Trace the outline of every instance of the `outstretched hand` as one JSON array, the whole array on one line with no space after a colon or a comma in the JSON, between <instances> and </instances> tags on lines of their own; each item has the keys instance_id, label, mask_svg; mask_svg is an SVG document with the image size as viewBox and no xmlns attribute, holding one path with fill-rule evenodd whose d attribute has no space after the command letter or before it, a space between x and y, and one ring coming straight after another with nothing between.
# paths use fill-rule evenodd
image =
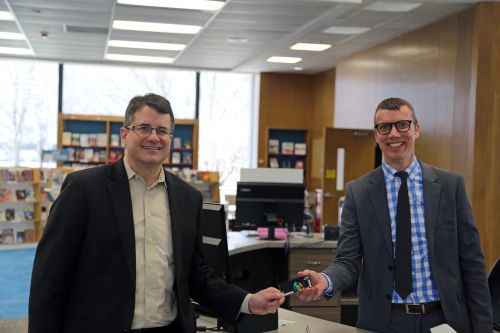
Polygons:
<instances>
[{"instance_id":1,"label":"outstretched hand","mask_svg":"<svg viewBox=\"0 0 500 333\"><path fill-rule=\"evenodd\" d=\"M301 277L307 275L309 275L312 287L303 289L302 291L297 294L298 298L302 301L309 302L313 300L318 300L322 294L328 287L328 282L326 278L321 274L317 272L310 270L299 271L298 274Z\"/></svg>"},{"instance_id":2,"label":"outstretched hand","mask_svg":"<svg viewBox=\"0 0 500 333\"><path fill-rule=\"evenodd\" d=\"M248 304L249 310L252 314L263 315L273 313L275 313L281 304L284 302L285 298L283 294L276 288L270 287L251 295Z\"/></svg>"}]
</instances>

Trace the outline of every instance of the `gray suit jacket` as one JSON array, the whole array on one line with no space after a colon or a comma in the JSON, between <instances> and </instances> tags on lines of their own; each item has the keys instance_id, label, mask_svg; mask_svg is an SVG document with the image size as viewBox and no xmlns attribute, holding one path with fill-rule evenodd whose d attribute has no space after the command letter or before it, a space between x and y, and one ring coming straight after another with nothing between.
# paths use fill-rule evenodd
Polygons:
<instances>
[{"instance_id":1,"label":"gray suit jacket","mask_svg":"<svg viewBox=\"0 0 500 333\"><path fill-rule=\"evenodd\" d=\"M492 316L483 255L480 246L479 234L474 224L471 208L467 197L463 178L461 175L433 167L420 162L422 166L426 233L432 270L443 310L447 323L460 333L492 331ZM347 185L341 221L341 229L336 258L324 272L332 278L335 292L347 288L359 279L358 288L359 305L357 325L361 328L382 332L388 331L391 313L394 271L393 247L391 237L391 230L386 188L382 168L380 167Z\"/></svg>"}]
</instances>

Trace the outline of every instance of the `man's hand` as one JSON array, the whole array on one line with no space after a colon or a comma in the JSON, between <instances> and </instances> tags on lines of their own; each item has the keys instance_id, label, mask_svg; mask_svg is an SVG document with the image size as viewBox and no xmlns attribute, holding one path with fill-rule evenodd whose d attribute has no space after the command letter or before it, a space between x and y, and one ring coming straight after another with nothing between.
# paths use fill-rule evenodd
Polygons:
<instances>
[{"instance_id":1,"label":"man's hand","mask_svg":"<svg viewBox=\"0 0 500 333\"><path fill-rule=\"evenodd\" d=\"M298 298L302 301L309 302L312 300L318 300L321 295L328 287L328 280L321 274L311 270L306 270L298 272L299 277L306 276L304 275L309 275L312 287L303 289L302 291L297 294Z\"/></svg>"},{"instance_id":2,"label":"man's hand","mask_svg":"<svg viewBox=\"0 0 500 333\"><path fill-rule=\"evenodd\" d=\"M250 313L260 315L275 313L281 304L284 302L285 298L283 294L276 288L270 287L251 295L248 304L249 309Z\"/></svg>"}]
</instances>

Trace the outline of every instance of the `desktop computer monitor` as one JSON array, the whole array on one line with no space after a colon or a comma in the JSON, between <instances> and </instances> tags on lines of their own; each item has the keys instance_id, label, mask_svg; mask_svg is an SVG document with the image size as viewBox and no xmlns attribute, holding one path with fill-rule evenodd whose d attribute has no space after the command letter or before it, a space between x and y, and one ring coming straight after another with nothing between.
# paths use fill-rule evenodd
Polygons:
<instances>
[{"instance_id":1,"label":"desktop computer monitor","mask_svg":"<svg viewBox=\"0 0 500 333\"><path fill-rule=\"evenodd\" d=\"M300 231L303 225L304 207L304 192L305 188L304 184L286 183L237 182L236 209L236 216L235 227L239 229L255 229L259 227L282 225L287 226L289 231Z\"/></svg>"},{"instance_id":2,"label":"desktop computer monitor","mask_svg":"<svg viewBox=\"0 0 500 333\"><path fill-rule=\"evenodd\" d=\"M227 236L224 206L220 204L208 203L203 203L203 207L201 213L201 220L200 229L202 237L201 251L203 253L206 264L213 269L215 275L229 282L228 246L227 241Z\"/></svg>"}]
</instances>

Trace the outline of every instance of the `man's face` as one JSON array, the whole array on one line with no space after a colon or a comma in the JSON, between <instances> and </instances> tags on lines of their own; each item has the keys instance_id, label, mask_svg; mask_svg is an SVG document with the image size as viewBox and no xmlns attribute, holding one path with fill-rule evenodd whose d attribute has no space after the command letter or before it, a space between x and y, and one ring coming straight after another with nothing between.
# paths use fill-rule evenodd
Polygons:
<instances>
[{"instance_id":1,"label":"man's face","mask_svg":"<svg viewBox=\"0 0 500 333\"><path fill-rule=\"evenodd\" d=\"M130 130L125 128L121 128L121 135L122 141L125 145L125 150L128 161L134 167L145 167L160 166L169 154L172 137L169 135L159 136L155 130L149 134L142 134L136 130ZM169 114L163 114L159 113L154 109L148 106L144 106L135 113L131 126L147 125L153 128L158 128L162 127L170 130L172 129L171 118Z\"/></svg>"},{"instance_id":2,"label":"man's face","mask_svg":"<svg viewBox=\"0 0 500 333\"><path fill-rule=\"evenodd\" d=\"M375 128L374 133L376 142L378 143L383 155L384 161L397 170L403 170L409 166L413 160L415 140L419 137L419 124L412 123L409 130L403 133L399 132L393 124L391 131L385 135L380 134ZM400 110L393 110L381 109L376 113L375 122L376 124L385 123L394 123L400 120L413 120L411 110L406 106L401 106Z\"/></svg>"}]
</instances>

